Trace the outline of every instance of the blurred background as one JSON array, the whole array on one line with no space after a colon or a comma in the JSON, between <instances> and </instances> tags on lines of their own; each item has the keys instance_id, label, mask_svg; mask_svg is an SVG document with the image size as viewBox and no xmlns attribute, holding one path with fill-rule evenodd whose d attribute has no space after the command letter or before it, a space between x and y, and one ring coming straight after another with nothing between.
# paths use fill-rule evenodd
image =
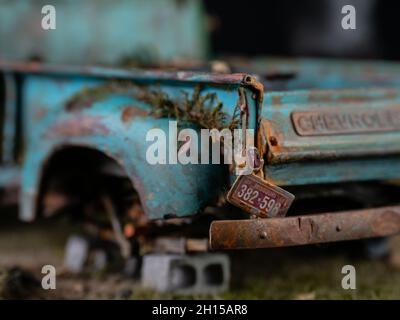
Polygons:
<instances>
[{"instance_id":1,"label":"blurred background","mask_svg":"<svg viewBox=\"0 0 400 320\"><path fill-rule=\"evenodd\" d=\"M397 6L395 1L383 0L305 0L299 1L275 0L244 2L221 0L121 0L117 1L103 0L92 1L56 0L50 1L38 0L24 1L0 0L0 58L42 60L50 62L81 63L114 63L132 55L143 60L188 58L193 59L213 58L230 55L319 56L317 57L400 59L400 47L396 41L397 19ZM57 30L42 30L41 25L41 8L47 4L55 5L57 13ZM356 30L345 30L341 29L342 7L349 4L356 8Z\"/></svg>"},{"instance_id":2,"label":"blurred background","mask_svg":"<svg viewBox=\"0 0 400 320\"><path fill-rule=\"evenodd\" d=\"M211 28L211 53L216 54L276 55L291 56L309 56L347 58L367 58L400 59L400 48L396 38L396 30L398 30L397 11L396 1L378 0L304 0L300 1L282 0L254 1L246 5L228 1L218 1L206 0L205 5ZM341 10L344 5L353 5L356 10L356 30L343 30L341 26L342 15Z\"/></svg>"}]
</instances>

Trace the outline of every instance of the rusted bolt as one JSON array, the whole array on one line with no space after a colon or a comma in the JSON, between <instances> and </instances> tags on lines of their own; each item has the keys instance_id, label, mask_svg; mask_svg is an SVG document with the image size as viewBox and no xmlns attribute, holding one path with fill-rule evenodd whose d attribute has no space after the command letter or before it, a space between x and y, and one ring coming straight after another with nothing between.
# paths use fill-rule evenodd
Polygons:
<instances>
[{"instance_id":1,"label":"rusted bolt","mask_svg":"<svg viewBox=\"0 0 400 320\"><path fill-rule=\"evenodd\" d=\"M277 146L278 144L277 138L275 136L271 136L269 139L270 144L273 146Z\"/></svg>"},{"instance_id":2,"label":"rusted bolt","mask_svg":"<svg viewBox=\"0 0 400 320\"><path fill-rule=\"evenodd\" d=\"M267 237L267 232L266 231L262 231L260 234L260 238L262 239L266 239Z\"/></svg>"}]
</instances>

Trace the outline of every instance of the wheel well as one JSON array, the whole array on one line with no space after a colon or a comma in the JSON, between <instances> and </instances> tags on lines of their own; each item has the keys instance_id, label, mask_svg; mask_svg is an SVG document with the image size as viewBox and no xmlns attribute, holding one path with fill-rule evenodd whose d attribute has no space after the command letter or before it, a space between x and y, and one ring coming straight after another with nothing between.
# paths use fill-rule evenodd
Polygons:
<instances>
[{"instance_id":1,"label":"wheel well","mask_svg":"<svg viewBox=\"0 0 400 320\"><path fill-rule=\"evenodd\" d=\"M69 146L61 148L52 154L43 167L42 176L39 189L38 206L37 204L38 214L44 216L52 216L58 213L66 211L74 217L83 217L97 214L102 209L102 197L107 196L113 203L117 213L121 216L131 211L132 208L141 209L135 214L144 214L141 205L139 195L136 191L131 180L122 166L116 160L102 152L92 148L79 146Z\"/></svg>"}]
</instances>

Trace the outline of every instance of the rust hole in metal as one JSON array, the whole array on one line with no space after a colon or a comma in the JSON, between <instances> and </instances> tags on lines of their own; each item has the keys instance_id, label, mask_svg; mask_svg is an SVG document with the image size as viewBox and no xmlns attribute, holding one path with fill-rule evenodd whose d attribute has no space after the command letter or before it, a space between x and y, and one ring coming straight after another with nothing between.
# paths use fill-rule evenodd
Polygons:
<instances>
[{"instance_id":1,"label":"rust hole in metal","mask_svg":"<svg viewBox=\"0 0 400 320\"><path fill-rule=\"evenodd\" d=\"M278 144L277 138L275 136L271 136L269 139L269 141L272 147L273 146L277 146Z\"/></svg>"},{"instance_id":2,"label":"rust hole in metal","mask_svg":"<svg viewBox=\"0 0 400 320\"><path fill-rule=\"evenodd\" d=\"M267 232L266 231L262 231L260 234L260 238L262 239L266 239L267 237Z\"/></svg>"},{"instance_id":3,"label":"rust hole in metal","mask_svg":"<svg viewBox=\"0 0 400 320\"><path fill-rule=\"evenodd\" d=\"M148 112L135 106L128 106L124 108L121 114L121 118L122 122L127 123L131 121L136 117L142 117L148 115Z\"/></svg>"},{"instance_id":4,"label":"rust hole in metal","mask_svg":"<svg viewBox=\"0 0 400 320\"><path fill-rule=\"evenodd\" d=\"M251 83L252 81L252 77L250 76L246 76L244 80L245 80L246 83Z\"/></svg>"}]
</instances>

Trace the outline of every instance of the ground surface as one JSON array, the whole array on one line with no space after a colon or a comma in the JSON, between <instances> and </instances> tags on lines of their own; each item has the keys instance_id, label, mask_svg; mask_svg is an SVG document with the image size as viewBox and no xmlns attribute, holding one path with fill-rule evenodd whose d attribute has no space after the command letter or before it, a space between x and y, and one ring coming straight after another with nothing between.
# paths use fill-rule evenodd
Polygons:
<instances>
[{"instance_id":1,"label":"ground surface","mask_svg":"<svg viewBox=\"0 0 400 320\"><path fill-rule=\"evenodd\" d=\"M400 239L392 239L391 244L394 249L392 259L381 261L373 261L362 257L360 243L348 243L336 245L257 251L244 251L232 253L233 275L230 292L208 298L222 299L226 298L239 299L400 299ZM24 225L16 222L12 219L5 219L6 221L0 224L0 292L1 290L1 274L13 267L26 271L28 275L40 280L42 276L41 269L44 264L51 264L57 268L57 289L45 291L36 287L18 283L16 284L27 288L11 293L21 298L58 299L114 299L185 298L168 294L161 295L142 289L137 281L114 274L97 274L73 276L62 271L63 247L68 234L72 231L68 224L58 221L53 221L32 225ZM355 265L357 272L357 290L343 290L341 286L342 276L341 272L342 266L348 264ZM3 291L3 297L9 297ZM195 296L190 298L204 298Z\"/></svg>"}]
</instances>

